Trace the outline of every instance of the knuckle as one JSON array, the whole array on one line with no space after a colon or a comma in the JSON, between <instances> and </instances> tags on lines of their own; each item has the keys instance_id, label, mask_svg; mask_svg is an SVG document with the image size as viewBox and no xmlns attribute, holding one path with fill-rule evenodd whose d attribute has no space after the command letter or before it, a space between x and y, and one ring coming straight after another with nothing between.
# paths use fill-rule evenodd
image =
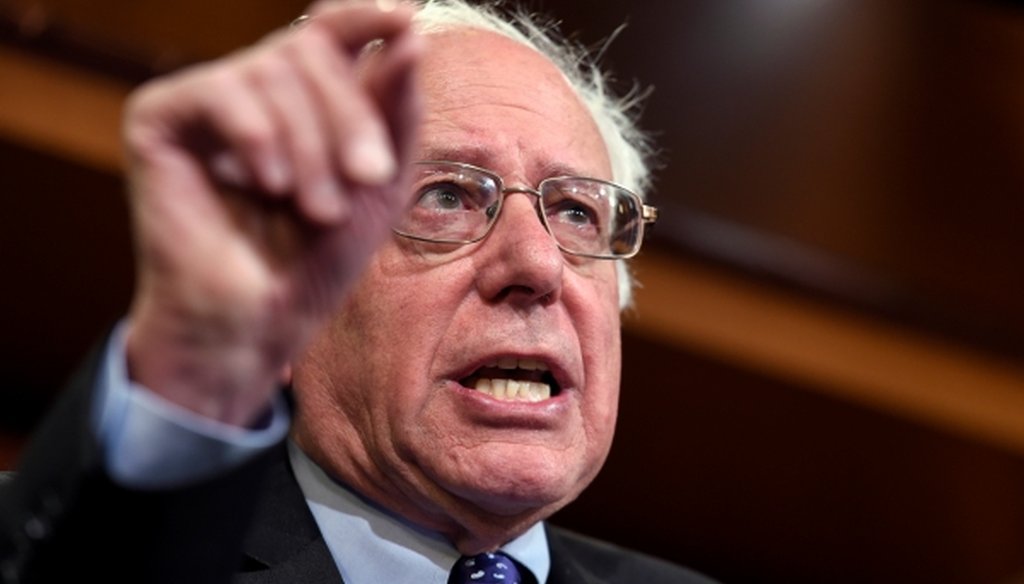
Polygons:
<instances>
[{"instance_id":1,"label":"knuckle","mask_svg":"<svg viewBox=\"0 0 1024 584\"><path fill-rule=\"evenodd\" d=\"M250 117L239 120L234 130L235 138L240 145L247 148L261 148L270 144L274 139L274 132L272 127L261 119L257 119Z\"/></svg>"},{"instance_id":2,"label":"knuckle","mask_svg":"<svg viewBox=\"0 0 1024 584\"><path fill-rule=\"evenodd\" d=\"M290 64L284 57L277 53L265 55L253 68L252 76L255 83L261 88L268 89L288 84L294 83L293 75Z\"/></svg>"},{"instance_id":3,"label":"knuckle","mask_svg":"<svg viewBox=\"0 0 1024 584\"><path fill-rule=\"evenodd\" d=\"M313 136L307 134L302 137L305 139L294 139L290 141L292 145L291 149L297 164L299 164L309 171L318 170L327 165L327 157L325 143Z\"/></svg>"},{"instance_id":4,"label":"knuckle","mask_svg":"<svg viewBox=\"0 0 1024 584\"><path fill-rule=\"evenodd\" d=\"M237 92L241 84L236 68L229 63L225 63L215 67L211 67L198 73L195 79L195 92L211 105L224 101L223 97Z\"/></svg>"},{"instance_id":5,"label":"knuckle","mask_svg":"<svg viewBox=\"0 0 1024 584\"><path fill-rule=\"evenodd\" d=\"M290 44L294 51L299 52L318 52L330 50L333 43L332 31L321 21L317 19L312 19L307 21L303 26L299 34L294 35Z\"/></svg>"},{"instance_id":6,"label":"knuckle","mask_svg":"<svg viewBox=\"0 0 1024 584\"><path fill-rule=\"evenodd\" d=\"M237 110L235 98L244 96L246 102L250 104L246 111L258 114L260 101L253 93L253 87L247 84L235 67L222 67L210 71L202 81L199 91L204 104L202 109L215 118L220 119L226 125L236 141L245 146L259 146L273 138L273 129L264 115L244 115Z\"/></svg>"}]
</instances>

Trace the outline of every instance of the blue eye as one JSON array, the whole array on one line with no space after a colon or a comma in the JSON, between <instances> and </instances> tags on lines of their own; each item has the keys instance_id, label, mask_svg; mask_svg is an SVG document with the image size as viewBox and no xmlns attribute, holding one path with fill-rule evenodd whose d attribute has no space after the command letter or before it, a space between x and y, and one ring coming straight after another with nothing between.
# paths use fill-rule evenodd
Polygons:
<instances>
[{"instance_id":1,"label":"blue eye","mask_svg":"<svg viewBox=\"0 0 1024 584\"><path fill-rule=\"evenodd\" d=\"M549 219L552 219L560 223L579 227L596 226L598 222L597 214L595 210L587 206L571 200L567 199L551 206L548 210Z\"/></svg>"},{"instance_id":2,"label":"blue eye","mask_svg":"<svg viewBox=\"0 0 1024 584\"><path fill-rule=\"evenodd\" d=\"M467 195L464 190L452 184L441 184L430 186L422 190L418 200L417 206L438 211L453 211L467 208Z\"/></svg>"},{"instance_id":3,"label":"blue eye","mask_svg":"<svg viewBox=\"0 0 1024 584\"><path fill-rule=\"evenodd\" d=\"M594 218L590 210L580 206L576 206L562 210L561 214L567 222L579 225L594 224Z\"/></svg>"}]
</instances>

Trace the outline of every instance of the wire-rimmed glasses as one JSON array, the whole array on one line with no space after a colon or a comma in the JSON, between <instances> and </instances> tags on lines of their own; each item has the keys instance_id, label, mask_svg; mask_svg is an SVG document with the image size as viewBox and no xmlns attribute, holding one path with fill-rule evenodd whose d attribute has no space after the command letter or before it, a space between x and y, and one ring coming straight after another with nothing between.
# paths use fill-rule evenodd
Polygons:
<instances>
[{"instance_id":1,"label":"wire-rimmed glasses","mask_svg":"<svg viewBox=\"0 0 1024 584\"><path fill-rule=\"evenodd\" d=\"M446 161L424 161L415 163L412 184L414 193L413 204L395 229L396 234L416 240L449 244L468 244L484 239L497 220L506 196L513 193L531 194L537 198L537 210L542 223L563 252L588 258L611 259L630 258L638 252L642 243L645 225L656 221L658 209L643 203L639 196L616 184L599 179L565 176L544 179L536 188L505 187L500 176L488 170L469 164Z\"/></svg>"}]
</instances>

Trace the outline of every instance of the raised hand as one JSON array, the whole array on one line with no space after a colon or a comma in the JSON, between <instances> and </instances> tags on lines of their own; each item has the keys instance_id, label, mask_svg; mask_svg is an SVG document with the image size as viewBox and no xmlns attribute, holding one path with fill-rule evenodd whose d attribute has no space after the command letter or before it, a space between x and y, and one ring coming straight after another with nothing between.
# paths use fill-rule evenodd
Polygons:
<instances>
[{"instance_id":1,"label":"raised hand","mask_svg":"<svg viewBox=\"0 0 1024 584\"><path fill-rule=\"evenodd\" d=\"M333 312L407 204L405 170L416 146L420 106L415 74L421 42L411 28L411 8L382 9L372 2L319 2L302 28L279 31L252 48L153 82L140 89L128 103L124 131L130 166L130 185L138 258L138 284L130 313L127 346L130 376L168 399L211 418L238 425L249 424L266 406L277 386L280 371Z\"/></svg>"}]
</instances>

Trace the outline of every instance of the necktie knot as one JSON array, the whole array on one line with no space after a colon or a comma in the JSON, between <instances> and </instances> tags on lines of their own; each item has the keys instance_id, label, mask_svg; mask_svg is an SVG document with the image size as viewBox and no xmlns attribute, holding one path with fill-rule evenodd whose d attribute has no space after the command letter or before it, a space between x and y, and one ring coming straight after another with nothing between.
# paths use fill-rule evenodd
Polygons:
<instances>
[{"instance_id":1,"label":"necktie knot","mask_svg":"<svg viewBox=\"0 0 1024 584\"><path fill-rule=\"evenodd\" d=\"M448 584L522 584L522 578L514 562L506 554L499 552L490 552L472 556L464 556L460 558L452 569Z\"/></svg>"}]
</instances>

